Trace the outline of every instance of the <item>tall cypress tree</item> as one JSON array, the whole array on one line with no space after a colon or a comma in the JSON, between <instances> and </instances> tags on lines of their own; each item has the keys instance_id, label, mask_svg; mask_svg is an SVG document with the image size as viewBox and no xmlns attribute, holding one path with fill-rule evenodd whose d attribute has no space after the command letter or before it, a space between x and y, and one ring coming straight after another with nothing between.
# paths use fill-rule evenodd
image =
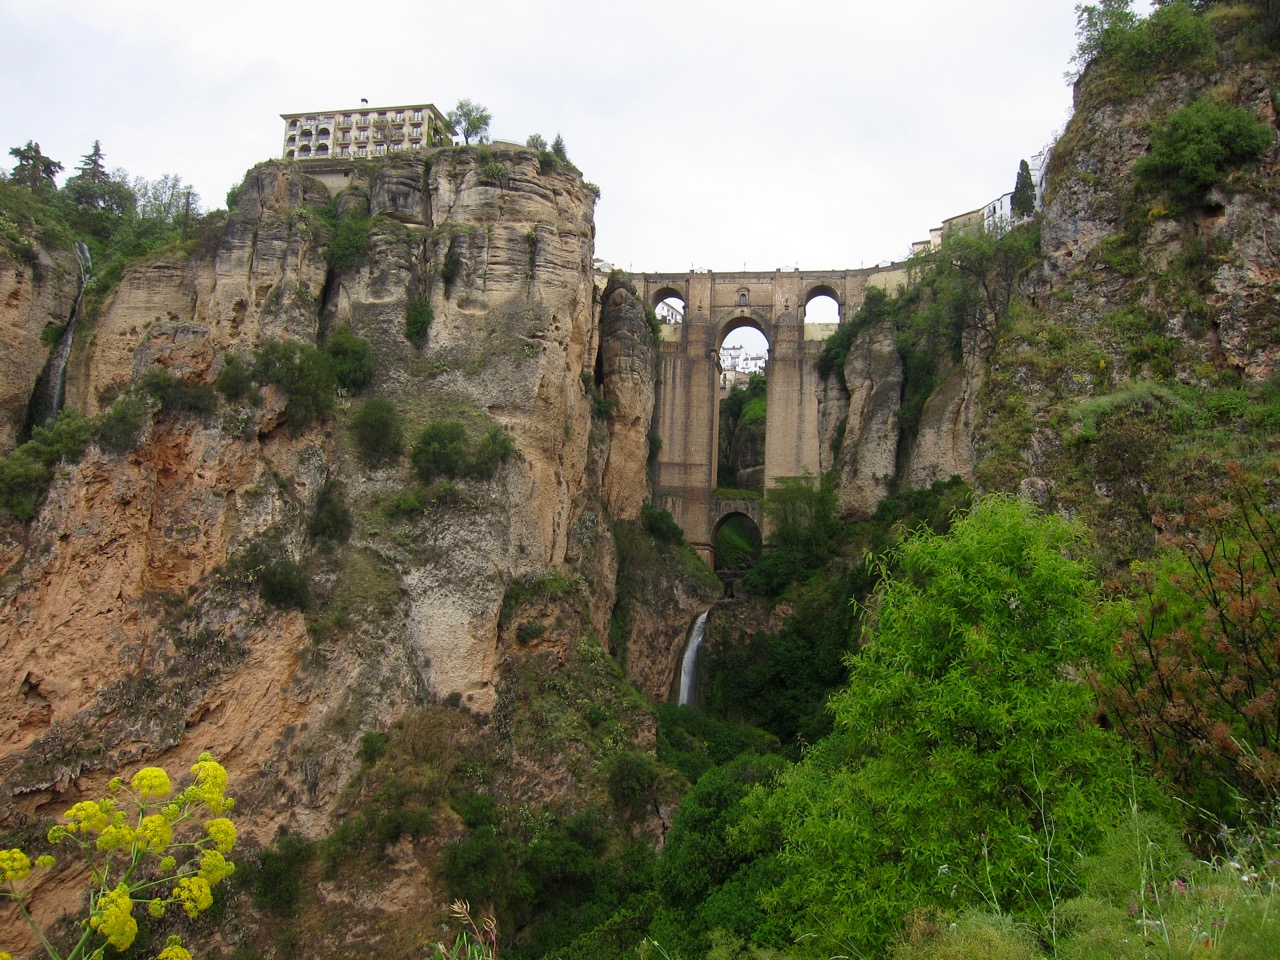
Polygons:
<instances>
[{"instance_id":1,"label":"tall cypress tree","mask_svg":"<svg viewBox=\"0 0 1280 960\"><path fill-rule=\"evenodd\" d=\"M1024 159L1020 164L1011 200L1012 216L1018 218L1034 215L1036 200L1036 189L1032 179L1028 162Z\"/></svg>"}]
</instances>

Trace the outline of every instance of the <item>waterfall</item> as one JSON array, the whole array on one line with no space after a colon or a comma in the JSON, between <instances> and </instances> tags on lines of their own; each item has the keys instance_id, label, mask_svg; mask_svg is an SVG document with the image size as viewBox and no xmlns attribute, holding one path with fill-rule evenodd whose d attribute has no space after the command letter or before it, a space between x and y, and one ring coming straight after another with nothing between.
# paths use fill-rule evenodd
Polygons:
<instances>
[{"instance_id":1,"label":"waterfall","mask_svg":"<svg viewBox=\"0 0 1280 960\"><path fill-rule=\"evenodd\" d=\"M690 705L696 688L697 663L700 655L704 637L706 620L710 611L708 610L700 615L691 627L681 667L678 701L678 705Z\"/></svg>"},{"instance_id":2,"label":"waterfall","mask_svg":"<svg viewBox=\"0 0 1280 960\"><path fill-rule=\"evenodd\" d=\"M79 265L80 277L79 290L61 338L57 353L50 368L48 406L48 418L54 417L62 407L64 402L66 365L70 354L75 327L91 268L91 258L85 243L77 241L74 248Z\"/></svg>"}]
</instances>

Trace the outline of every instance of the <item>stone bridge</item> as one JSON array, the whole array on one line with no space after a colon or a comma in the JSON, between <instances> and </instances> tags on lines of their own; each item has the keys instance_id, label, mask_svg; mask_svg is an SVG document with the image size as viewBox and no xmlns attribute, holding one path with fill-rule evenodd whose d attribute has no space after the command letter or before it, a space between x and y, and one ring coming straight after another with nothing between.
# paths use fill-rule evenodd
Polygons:
<instances>
[{"instance_id":1,"label":"stone bridge","mask_svg":"<svg viewBox=\"0 0 1280 960\"><path fill-rule=\"evenodd\" d=\"M715 535L722 521L737 513L751 517L767 537L760 501L716 499L720 384L719 351L727 335L742 327L753 327L768 341L765 490L782 478L821 473L819 399L822 383L813 364L825 341L838 327L832 323L806 323L806 308L816 297L828 296L838 303L840 323L846 321L862 304L868 285L892 292L906 283L904 263L852 270L719 273L709 272L631 274L631 279L644 303L651 308L672 297L684 303L682 323L663 323L654 428L663 445L656 459L656 504L670 511L700 554L711 563Z\"/></svg>"}]
</instances>

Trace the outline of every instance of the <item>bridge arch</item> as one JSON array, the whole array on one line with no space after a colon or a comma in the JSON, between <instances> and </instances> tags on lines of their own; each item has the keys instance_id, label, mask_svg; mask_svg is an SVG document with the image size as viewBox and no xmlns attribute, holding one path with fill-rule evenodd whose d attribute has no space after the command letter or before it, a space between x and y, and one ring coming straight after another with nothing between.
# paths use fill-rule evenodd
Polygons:
<instances>
[{"instance_id":1,"label":"bridge arch","mask_svg":"<svg viewBox=\"0 0 1280 960\"><path fill-rule=\"evenodd\" d=\"M815 283L807 289L802 300L805 311L805 321L820 323L838 323L844 311L845 305L838 290L826 283ZM813 308L811 317L811 304Z\"/></svg>"},{"instance_id":2,"label":"bridge arch","mask_svg":"<svg viewBox=\"0 0 1280 960\"><path fill-rule=\"evenodd\" d=\"M648 305L655 313L661 323L668 324L683 323L688 313L688 307L687 298L684 292L672 286L666 286L654 292Z\"/></svg>"},{"instance_id":3,"label":"bridge arch","mask_svg":"<svg viewBox=\"0 0 1280 960\"><path fill-rule=\"evenodd\" d=\"M721 508L730 507L714 524L711 537L713 569L724 578L731 580L740 577L757 562L763 547L763 518L759 501L741 501L731 504L721 504Z\"/></svg>"},{"instance_id":4,"label":"bridge arch","mask_svg":"<svg viewBox=\"0 0 1280 960\"><path fill-rule=\"evenodd\" d=\"M729 335L739 329L746 328L754 329L763 335L770 350L772 350L775 338L774 325L760 314L749 307L739 309L721 321L716 332L716 350L720 349Z\"/></svg>"}]
</instances>

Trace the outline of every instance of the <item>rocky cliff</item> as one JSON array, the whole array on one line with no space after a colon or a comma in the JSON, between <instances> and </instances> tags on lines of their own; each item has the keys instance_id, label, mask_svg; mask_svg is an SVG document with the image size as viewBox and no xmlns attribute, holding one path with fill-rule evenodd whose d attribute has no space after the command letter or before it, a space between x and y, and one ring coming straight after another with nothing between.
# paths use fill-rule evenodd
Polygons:
<instances>
[{"instance_id":1,"label":"rocky cliff","mask_svg":"<svg viewBox=\"0 0 1280 960\"><path fill-rule=\"evenodd\" d=\"M264 385L260 400L227 400L209 415L174 412L150 402L139 443L120 454L93 444L77 464L61 468L35 521L3 530L0 650L0 699L0 820L10 828L60 811L125 766L144 761L180 767L210 749L224 761L242 798L249 835L265 842L280 828L321 835L355 764L353 744L363 730L382 730L413 706L448 700L480 716L492 712L506 671L531 658L571 658L584 637L608 638L617 565L609 521L634 519L646 497L646 448L653 401L652 336L632 290L604 290L604 349L591 264L594 195L571 168L543 172L532 151L455 149L416 162L369 165L337 198L293 165L271 162L251 170L225 223L191 245L131 268L76 343L68 374L67 405L92 417L158 370L193 390L271 343L322 344L341 327L370 345L373 381L359 397L340 397L335 418L313 424L298 420L287 389ZM367 465L351 432L352 417L373 398L391 401L410 444L428 423L459 421L473 439L497 428L513 449L491 477L422 488L404 458ZM38 267L5 264L3 335L21 338L5 355L28 366L7 376L6 436L10 444L45 353L39 332L66 304L65 270L43 258ZM306 613L263 602L248 555L302 567L312 587ZM338 498L353 520L347 542L319 542L311 522L323 493ZM344 264L333 253L347 222L362 225L360 256ZM515 779L511 787L530 800L566 786ZM613 402L609 416L594 419L591 383ZM410 311L430 321L415 345L405 335ZM59 898L40 897L46 920Z\"/></svg>"}]
</instances>

